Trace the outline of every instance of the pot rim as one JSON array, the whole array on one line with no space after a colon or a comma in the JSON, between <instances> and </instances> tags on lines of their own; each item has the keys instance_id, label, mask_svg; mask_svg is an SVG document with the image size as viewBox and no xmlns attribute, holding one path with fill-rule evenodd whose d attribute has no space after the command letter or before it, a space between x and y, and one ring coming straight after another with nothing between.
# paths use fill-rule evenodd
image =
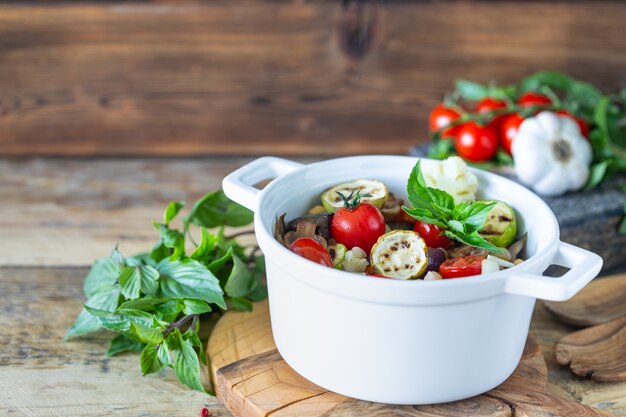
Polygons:
<instances>
[{"instance_id":1,"label":"pot rim","mask_svg":"<svg viewBox=\"0 0 626 417\"><path fill-rule=\"evenodd\" d=\"M540 251L532 255L521 264L511 268L489 274L462 278L431 281L384 279L346 272L326 267L304 259L290 251L273 237L273 225L266 224L262 211L265 204L282 184L293 176L334 164L348 165L362 163L373 159L387 162L394 159L398 162L417 161L417 157L385 155L369 155L330 159L306 165L271 157L260 158L227 176L224 181L224 190L229 197L255 211L254 227L258 242L269 263L308 286L344 297L376 303L400 305L429 304L434 305L466 302L500 295L506 293L555 300L563 300L569 298L596 275L602 264L600 257L588 251L560 242L558 222L552 211L543 200L526 188L502 176L475 168L469 168L479 179L504 184L509 191L508 196L515 195L515 198L499 198L515 207L515 200L531 200L537 216L546 216L551 229L548 236L542 239ZM240 192L246 172L256 174L246 182L251 185L268 177L258 178L264 175L275 174L276 178L261 191L245 190L249 194L243 197ZM541 273L553 262L559 262L572 269L561 278L541 277ZM271 169L266 172L259 168L264 166ZM574 262L577 257L583 257L582 262ZM581 272L584 278L575 279Z\"/></svg>"}]
</instances>

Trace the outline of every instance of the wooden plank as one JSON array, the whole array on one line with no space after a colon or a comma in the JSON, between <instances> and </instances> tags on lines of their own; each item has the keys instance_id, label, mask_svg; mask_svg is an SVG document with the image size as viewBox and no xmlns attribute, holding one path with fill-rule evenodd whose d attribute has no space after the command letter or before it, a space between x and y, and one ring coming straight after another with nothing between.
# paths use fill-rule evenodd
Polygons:
<instances>
[{"instance_id":1,"label":"wooden plank","mask_svg":"<svg viewBox=\"0 0 626 417\"><path fill-rule=\"evenodd\" d=\"M405 153L411 145L425 139L428 110L451 88L455 77L486 81L511 82L530 72L546 68L566 71L608 89L616 89L626 81L626 43L622 42L626 5L613 1L548 2L488 1L390 2L369 14L376 21L367 21L364 44L349 30L354 14L336 2L279 2L263 0L190 3L142 4L118 2L14 5L4 1L0 6L0 153L7 155L89 155L310 154Z\"/></svg>"},{"instance_id":2,"label":"wooden plank","mask_svg":"<svg viewBox=\"0 0 626 417\"><path fill-rule=\"evenodd\" d=\"M86 269L60 268L56 269L26 268L0 269L0 320L3 324L0 328L0 415L39 416L177 416L199 416L201 408L208 407L212 416L231 416L216 398L189 389L178 382L173 372L169 370L142 377L137 354L126 354L111 358L106 357L109 334L101 333L66 343L62 339L68 327L74 320L84 301L81 288Z\"/></svg>"},{"instance_id":3,"label":"wooden plank","mask_svg":"<svg viewBox=\"0 0 626 417\"><path fill-rule=\"evenodd\" d=\"M466 400L444 404L421 406L398 406L365 402L341 396L327 391L301 377L284 362L271 339L271 331L267 302L256 303L252 313L228 312L215 327L208 344L207 351L218 396L235 416L247 417L274 416L360 416L399 415L421 417L452 416L469 416L492 417L573 415L586 416L613 416L609 412L588 407L567 395L563 398L556 389L545 390L549 372L540 350L533 337L529 337L521 362L512 376L500 386L483 395ZM624 398L624 392L615 390L611 393L618 399Z\"/></svg>"},{"instance_id":4,"label":"wooden plank","mask_svg":"<svg viewBox=\"0 0 626 417\"><path fill-rule=\"evenodd\" d=\"M121 252L129 255L148 250L157 242L158 236L151 224L152 220L159 220L169 201L184 200L191 204L205 193L221 188L222 177L248 161L237 158L216 159L172 160L40 160L36 159L25 161L0 160L0 229L0 265L54 265L87 266L96 258L108 255L115 244L119 243Z\"/></svg>"}]
</instances>

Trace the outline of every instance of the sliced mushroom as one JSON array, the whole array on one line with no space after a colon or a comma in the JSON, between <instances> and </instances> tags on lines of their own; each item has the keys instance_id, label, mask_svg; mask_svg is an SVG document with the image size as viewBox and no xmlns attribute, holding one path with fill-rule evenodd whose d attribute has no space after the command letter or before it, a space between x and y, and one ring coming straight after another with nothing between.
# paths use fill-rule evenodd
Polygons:
<instances>
[{"instance_id":1,"label":"sliced mushroom","mask_svg":"<svg viewBox=\"0 0 626 417\"><path fill-rule=\"evenodd\" d=\"M286 232L286 227L284 219L287 213L283 213L277 220L274 229L274 236L281 244L286 245L286 243L284 239L284 236Z\"/></svg>"},{"instance_id":2,"label":"sliced mushroom","mask_svg":"<svg viewBox=\"0 0 626 417\"><path fill-rule=\"evenodd\" d=\"M510 254L511 259L516 259L524 248L525 245L527 240L527 233L525 233L522 237L512 244L507 248Z\"/></svg>"},{"instance_id":3,"label":"sliced mushroom","mask_svg":"<svg viewBox=\"0 0 626 417\"><path fill-rule=\"evenodd\" d=\"M303 222L312 223L316 225L316 234L320 235L326 239L330 239L330 225L332 217L332 213L324 212L325 213L312 214L308 214L297 218L290 221L287 225L287 231L297 230L300 223Z\"/></svg>"}]
</instances>

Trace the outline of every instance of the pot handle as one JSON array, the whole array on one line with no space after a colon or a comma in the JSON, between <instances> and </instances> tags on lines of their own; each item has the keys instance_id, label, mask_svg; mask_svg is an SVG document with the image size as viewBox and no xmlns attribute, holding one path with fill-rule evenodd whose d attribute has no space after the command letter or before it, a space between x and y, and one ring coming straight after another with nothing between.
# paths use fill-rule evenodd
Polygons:
<instances>
[{"instance_id":1,"label":"pot handle","mask_svg":"<svg viewBox=\"0 0 626 417\"><path fill-rule=\"evenodd\" d=\"M253 211L256 211L258 196L261 190L253 186L262 180L273 179L285 175L302 167L304 165L294 161L273 157L261 157L241 167L225 177L222 183L224 193L232 200Z\"/></svg>"},{"instance_id":2,"label":"pot handle","mask_svg":"<svg viewBox=\"0 0 626 417\"><path fill-rule=\"evenodd\" d=\"M567 243L560 242L554 263L571 269L561 277L549 277L527 273L521 273L513 275L506 282L504 292L511 294L530 296L535 298L553 301L565 301L572 297L596 276L602 267L603 261L601 257L594 253Z\"/></svg>"}]
</instances>

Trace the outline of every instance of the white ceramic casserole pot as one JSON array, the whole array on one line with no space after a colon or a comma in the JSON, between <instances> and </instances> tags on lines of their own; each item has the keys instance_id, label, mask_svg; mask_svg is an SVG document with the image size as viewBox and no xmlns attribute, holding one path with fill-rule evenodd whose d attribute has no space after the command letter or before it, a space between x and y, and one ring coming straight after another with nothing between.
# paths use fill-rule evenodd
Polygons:
<instances>
[{"instance_id":1,"label":"white ceramic casserole pot","mask_svg":"<svg viewBox=\"0 0 626 417\"><path fill-rule=\"evenodd\" d=\"M307 165L272 157L261 157L224 178L223 187L227 196L255 212L254 226L258 243L265 254L272 330L280 354L293 369L309 380L329 390L348 396L369 401L398 404L422 404L454 401L486 392L503 382L515 369L521 358L536 298L558 301L569 299L596 276L603 262L598 255L560 241L557 221L548 206L537 196L522 186L494 174L473 169L480 182L480 199L499 199L511 205L517 212L519 233L528 232L526 261L519 266L483 276L437 281L380 279L349 273L318 265L290 252L273 237L274 225L279 215L287 212L287 219L298 217L319 201L322 191L339 183L360 178L381 180L397 195L406 197L406 182L417 158L397 156L358 156L331 160ZM560 278L543 277L542 273L552 263L572 268ZM261 191L251 185L270 178L276 178ZM422 160L425 165L434 161Z\"/></svg>"}]
</instances>

